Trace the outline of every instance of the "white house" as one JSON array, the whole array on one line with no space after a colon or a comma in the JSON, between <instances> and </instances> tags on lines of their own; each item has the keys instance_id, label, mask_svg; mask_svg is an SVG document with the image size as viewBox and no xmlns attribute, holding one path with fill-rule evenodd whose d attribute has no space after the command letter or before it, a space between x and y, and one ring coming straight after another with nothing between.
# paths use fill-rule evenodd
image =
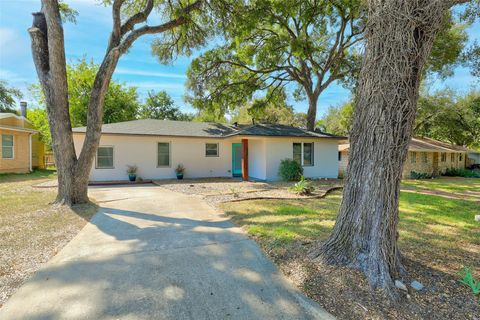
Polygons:
<instances>
[{"instance_id":1,"label":"white house","mask_svg":"<svg viewBox=\"0 0 480 320\"><path fill-rule=\"evenodd\" d=\"M175 169L178 164L183 164L186 169L185 178L220 177L240 176L244 179L279 180L278 171L281 160L287 158L299 160L304 169L304 176L312 178L336 178L338 174L337 150L340 137L320 132L314 132L286 125L267 124L241 125L144 119L103 125L100 143L90 175L90 181L114 181L127 179L127 165L136 165L138 169L137 175L145 179L162 179L175 178ZM76 151L79 155L84 140L86 127L72 129Z\"/></svg>"}]
</instances>

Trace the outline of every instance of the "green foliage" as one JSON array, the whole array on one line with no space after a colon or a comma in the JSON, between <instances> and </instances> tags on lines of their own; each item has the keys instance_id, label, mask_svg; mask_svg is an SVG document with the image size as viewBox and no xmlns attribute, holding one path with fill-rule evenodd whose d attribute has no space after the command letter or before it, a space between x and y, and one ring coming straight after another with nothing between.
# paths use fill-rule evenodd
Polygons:
<instances>
[{"instance_id":1,"label":"green foliage","mask_svg":"<svg viewBox=\"0 0 480 320\"><path fill-rule=\"evenodd\" d=\"M94 80L99 67L93 61L87 62L85 57L75 63L67 65L68 88L70 112L72 127L86 126L88 104ZM135 87L129 87L112 79L109 86L105 99L103 123L112 123L133 120L135 119L139 108L138 95ZM39 85L34 85L31 90L36 97L40 104L44 104L44 97Z\"/></svg>"},{"instance_id":2,"label":"green foliage","mask_svg":"<svg viewBox=\"0 0 480 320\"><path fill-rule=\"evenodd\" d=\"M319 126L324 131L333 134L344 136L349 136L353 120L354 104L353 100L350 101L337 107L331 106L323 116L317 123L318 128Z\"/></svg>"},{"instance_id":3,"label":"green foliage","mask_svg":"<svg viewBox=\"0 0 480 320\"><path fill-rule=\"evenodd\" d=\"M432 177L432 175L427 173L420 173L413 171L411 171L410 174L410 178L413 179L431 179Z\"/></svg>"},{"instance_id":4,"label":"green foliage","mask_svg":"<svg viewBox=\"0 0 480 320\"><path fill-rule=\"evenodd\" d=\"M178 164L176 168L175 169L176 174L184 174L184 173L186 169L183 164Z\"/></svg>"},{"instance_id":5,"label":"green foliage","mask_svg":"<svg viewBox=\"0 0 480 320\"><path fill-rule=\"evenodd\" d=\"M452 12L447 12L443 24L441 31L437 35L433 44L431 53L426 65L425 69L427 73L435 73L441 77L445 78L453 75L454 69L461 61L461 54L468 40L468 35L465 30L468 25L455 20Z\"/></svg>"},{"instance_id":6,"label":"green foliage","mask_svg":"<svg viewBox=\"0 0 480 320\"><path fill-rule=\"evenodd\" d=\"M299 181L289 188L289 190L300 195L308 195L312 193L315 189L311 180L306 180L304 176L302 175Z\"/></svg>"},{"instance_id":7,"label":"green foliage","mask_svg":"<svg viewBox=\"0 0 480 320\"><path fill-rule=\"evenodd\" d=\"M295 99L311 98L315 104L319 94L333 81L351 77L359 67L358 43L363 26L361 1L325 1L320 4L305 0L297 1L254 0L246 3L236 2L235 12L224 31L225 39L217 46L205 52L198 58L194 60L189 68L187 86L190 90L189 102L198 109L218 108L224 114L235 110L258 99L258 95L264 95L268 102L279 91L290 83L296 85ZM343 47L334 46L337 35L342 30L345 30ZM342 29L342 19L349 27Z\"/></svg>"},{"instance_id":8,"label":"green foliage","mask_svg":"<svg viewBox=\"0 0 480 320\"><path fill-rule=\"evenodd\" d=\"M127 174L132 175L136 174L138 169L139 168L135 165L127 165L127 171L126 169Z\"/></svg>"},{"instance_id":9,"label":"green foliage","mask_svg":"<svg viewBox=\"0 0 480 320\"><path fill-rule=\"evenodd\" d=\"M191 114L181 112L179 107L175 106L173 100L166 91L160 91L156 93L152 91L153 92L148 92L148 96L144 105L141 106L139 113L139 117L145 119L173 120L192 121L194 116Z\"/></svg>"},{"instance_id":10,"label":"green foliage","mask_svg":"<svg viewBox=\"0 0 480 320\"><path fill-rule=\"evenodd\" d=\"M480 178L480 173L474 170L463 169L451 168L447 168L444 174L442 175L447 176L452 176L470 178Z\"/></svg>"},{"instance_id":11,"label":"green foliage","mask_svg":"<svg viewBox=\"0 0 480 320\"><path fill-rule=\"evenodd\" d=\"M16 103L15 99L20 99L24 96L21 91L13 87L9 87L7 81L3 80L0 80L0 112L13 113L17 113Z\"/></svg>"},{"instance_id":12,"label":"green foliage","mask_svg":"<svg viewBox=\"0 0 480 320\"><path fill-rule=\"evenodd\" d=\"M302 177L303 173L303 167L296 161L292 159L284 159L282 160L281 160L278 173L281 178L285 181L297 181Z\"/></svg>"},{"instance_id":13,"label":"green foliage","mask_svg":"<svg viewBox=\"0 0 480 320\"><path fill-rule=\"evenodd\" d=\"M246 124L250 124L254 121L257 123L273 123L291 125L298 127L306 127L306 114L297 112L291 106L286 103L286 95L280 95L275 97L275 99L268 100L265 98L256 99L249 103L237 109L231 118L231 122L236 122Z\"/></svg>"},{"instance_id":14,"label":"green foliage","mask_svg":"<svg viewBox=\"0 0 480 320\"><path fill-rule=\"evenodd\" d=\"M34 128L40 132L40 138L42 142L46 145L47 149L51 149L52 143L50 131L48 121L47 113L45 109L39 108L32 108L27 110L27 119L30 120Z\"/></svg>"},{"instance_id":15,"label":"green foliage","mask_svg":"<svg viewBox=\"0 0 480 320\"><path fill-rule=\"evenodd\" d=\"M471 148L480 148L480 91L473 90L462 96L451 90L445 90L436 92L432 94L425 94L421 95L418 101L418 108L415 127L414 131L415 135L424 136L439 140L448 142L459 145L467 146Z\"/></svg>"},{"instance_id":16,"label":"green foliage","mask_svg":"<svg viewBox=\"0 0 480 320\"><path fill-rule=\"evenodd\" d=\"M67 22L74 23L74 25L77 21L76 19L78 15L78 11L77 11L73 9L67 4L62 1L59 1L59 9L61 17L63 22Z\"/></svg>"},{"instance_id":17,"label":"green foliage","mask_svg":"<svg viewBox=\"0 0 480 320\"><path fill-rule=\"evenodd\" d=\"M460 273L461 278L460 281L461 283L470 288L471 288L474 295L479 295L480 293L480 281L476 279L474 279L472 274L469 268L465 266L464 266L462 271Z\"/></svg>"}]
</instances>

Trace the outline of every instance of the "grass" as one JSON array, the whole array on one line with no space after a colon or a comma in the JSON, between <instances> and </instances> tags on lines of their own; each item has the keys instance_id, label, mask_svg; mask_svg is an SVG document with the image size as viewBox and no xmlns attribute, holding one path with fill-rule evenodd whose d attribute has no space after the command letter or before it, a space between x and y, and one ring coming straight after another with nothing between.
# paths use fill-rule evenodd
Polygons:
<instances>
[{"instance_id":1,"label":"grass","mask_svg":"<svg viewBox=\"0 0 480 320\"><path fill-rule=\"evenodd\" d=\"M0 236L0 307L22 282L43 263L47 261L61 249L86 223L96 211L96 207L93 203L72 208L50 205L55 200L56 188L33 188L32 185L55 178L54 171L41 170L28 174L0 174Z\"/></svg>"},{"instance_id":2,"label":"grass","mask_svg":"<svg viewBox=\"0 0 480 320\"><path fill-rule=\"evenodd\" d=\"M435 179L415 180L411 179L402 181L402 187L405 187L420 190L434 190L438 191L447 192L467 194L476 194L480 196L480 179L472 178L448 177L440 177Z\"/></svg>"},{"instance_id":3,"label":"grass","mask_svg":"<svg viewBox=\"0 0 480 320\"><path fill-rule=\"evenodd\" d=\"M474 266L480 273L480 224L474 221L474 216L480 212L480 204L472 201L443 198L439 196L410 193L402 193L400 199L400 220L399 224L400 238L399 243L404 252L423 256L427 261L436 259L435 264L442 260L442 270L452 273L457 272L462 265ZM341 199L341 192L335 192L323 199L287 200L264 201L264 200L224 204L223 208L232 218L236 223L245 227L251 235L260 239L264 245L271 246L282 245L294 241L310 241L326 239L332 230Z\"/></svg>"},{"instance_id":4,"label":"grass","mask_svg":"<svg viewBox=\"0 0 480 320\"><path fill-rule=\"evenodd\" d=\"M474 221L474 216L480 214L480 202L476 200L450 198L439 195L402 192L400 198L399 245L404 257L409 277L420 280L429 289L428 293L418 294L398 309L394 309L377 297L372 296L365 281L354 272L338 270L320 266L312 266L306 256L311 249L329 236L334 224L341 200L341 192L334 192L322 199L280 200L258 200L223 204L222 209L238 224L245 228L284 271L310 296L339 318L390 318L429 317L431 308L436 308L441 317L449 317L453 314L463 314L468 300L468 310L477 310L480 305L473 300L473 295L459 283L459 271L465 266L469 266L475 279L480 277L480 223ZM480 191L479 180L460 178L443 178L438 180L404 181L404 185L423 190L451 192L466 194ZM338 306L338 300L353 300L368 307L368 313L354 304Z\"/></svg>"}]
</instances>

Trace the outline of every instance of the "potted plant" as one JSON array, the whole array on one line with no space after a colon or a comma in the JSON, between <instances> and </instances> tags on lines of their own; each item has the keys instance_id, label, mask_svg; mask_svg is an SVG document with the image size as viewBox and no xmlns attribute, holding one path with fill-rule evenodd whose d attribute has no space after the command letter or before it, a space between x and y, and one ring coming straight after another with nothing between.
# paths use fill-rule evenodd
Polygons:
<instances>
[{"instance_id":1,"label":"potted plant","mask_svg":"<svg viewBox=\"0 0 480 320\"><path fill-rule=\"evenodd\" d=\"M185 170L185 166L184 168L183 164L178 164L178 165L175 170L177 179L180 180L182 180L184 175Z\"/></svg>"},{"instance_id":2,"label":"potted plant","mask_svg":"<svg viewBox=\"0 0 480 320\"><path fill-rule=\"evenodd\" d=\"M136 173L138 169L139 168L135 165L127 165L127 172L129 179L129 181L133 182L136 181Z\"/></svg>"}]
</instances>

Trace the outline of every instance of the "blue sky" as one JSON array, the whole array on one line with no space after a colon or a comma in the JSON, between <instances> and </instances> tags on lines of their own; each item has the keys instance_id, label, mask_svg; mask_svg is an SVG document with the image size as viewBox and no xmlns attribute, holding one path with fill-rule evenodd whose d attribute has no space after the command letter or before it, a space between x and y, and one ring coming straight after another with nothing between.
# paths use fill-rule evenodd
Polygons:
<instances>
[{"instance_id":1,"label":"blue sky","mask_svg":"<svg viewBox=\"0 0 480 320\"><path fill-rule=\"evenodd\" d=\"M0 79L7 80L10 84L23 90L27 93L26 88L37 81L34 67L31 56L29 36L27 30L31 25L31 13L40 9L40 0L0 0ZM149 90L166 90L185 112L193 112L192 108L185 103L182 98L185 92L184 83L186 79L185 73L190 62L193 57L180 57L170 65L161 65L151 53L150 45L153 35L139 39L127 54L122 57L113 78L132 86L136 86L142 99ZM84 56L94 59L97 63L101 61L111 27L111 16L110 9L97 5L95 0L68 0L69 5L78 11L77 24L65 23L65 36L66 54L69 61L74 61ZM465 68L458 67L455 71L455 75L445 81L436 80L430 83L431 89L441 89L447 86L461 91L465 91L479 84L478 79L474 79ZM320 117L330 105L338 105L348 100L349 92L337 84L333 84L320 96L318 108ZM470 36L470 41L480 41L480 21L467 30ZM296 110L305 112L308 106L306 102L292 102ZM30 100L27 94L26 100Z\"/></svg>"}]
</instances>

